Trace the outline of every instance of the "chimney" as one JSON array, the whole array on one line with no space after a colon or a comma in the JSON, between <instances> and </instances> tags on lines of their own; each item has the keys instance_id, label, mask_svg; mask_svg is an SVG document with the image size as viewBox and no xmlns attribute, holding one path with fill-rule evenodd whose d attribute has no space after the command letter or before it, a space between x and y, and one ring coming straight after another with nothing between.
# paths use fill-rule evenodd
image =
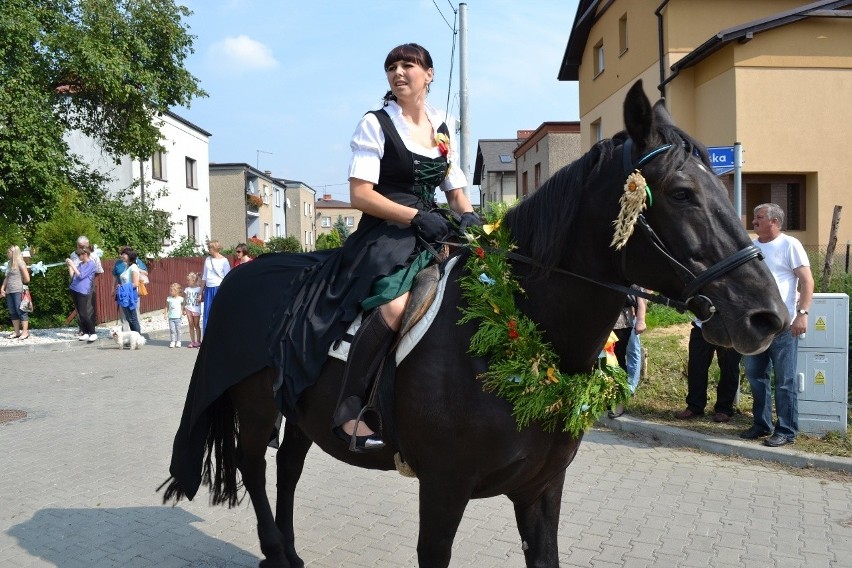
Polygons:
<instances>
[{"instance_id":1,"label":"chimney","mask_svg":"<svg viewBox=\"0 0 852 568\"><path fill-rule=\"evenodd\" d=\"M331 201L332 199L332 195L330 194L324 194L322 198L323 201Z\"/></svg>"},{"instance_id":2,"label":"chimney","mask_svg":"<svg viewBox=\"0 0 852 568\"><path fill-rule=\"evenodd\" d=\"M266 170L265 169L264 174L271 177L272 173L272 171L270 170Z\"/></svg>"}]
</instances>

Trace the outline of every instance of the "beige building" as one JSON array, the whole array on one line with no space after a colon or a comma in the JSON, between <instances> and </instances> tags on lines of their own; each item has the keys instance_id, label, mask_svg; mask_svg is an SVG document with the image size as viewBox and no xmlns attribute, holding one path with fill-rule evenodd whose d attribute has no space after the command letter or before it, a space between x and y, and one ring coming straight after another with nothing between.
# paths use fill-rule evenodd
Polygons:
<instances>
[{"instance_id":1,"label":"beige building","mask_svg":"<svg viewBox=\"0 0 852 568\"><path fill-rule=\"evenodd\" d=\"M275 207L283 208L281 201L277 199L283 188L271 176L268 172L263 172L245 163L211 163L209 167L211 226L211 238L218 239L224 248L230 248L253 237L266 241L275 235L276 225L275 221L279 216L272 213ZM283 225L283 214L277 226Z\"/></svg>"},{"instance_id":2,"label":"beige building","mask_svg":"<svg viewBox=\"0 0 852 568\"><path fill-rule=\"evenodd\" d=\"M848 189L852 173L848 137L852 119L852 1L740 0L610 0L580 0L559 73L559 80L579 81L582 146L585 151L601 137L610 137L623 128L622 105L627 89L641 78L652 101L663 96L677 124L708 146L730 146L741 142L743 154L741 213L745 227L750 228L753 207L761 202L776 201L786 210L788 231L807 245L826 245L835 204L843 206L847 214L852 210L852 193ZM840 223L839 241L852 240L852 220ZM721 176L733 192L733 174Z\"/></svg>"},{"instance_id":3,"label":"beige building","mask_svg":"<svg viewBox=\"0 0 852 568\"><path fill-rule=\"evenodd\" d=\"M297 238L305 251L315 250L315 246L317 233L316 228L317 215L314 206L316 198L316 190L300 181L275 178L277 182L285 188L286 206L286 235Z\"/></svg>"},{"instance_id":4,"label":"beige building","mask_svg":"<svg viewBox=\"0 0 852 568\"><path fill-rule=\"evenodd\" d=\"M337 218L342 218L345 226L349 229L350 233L356 229L363 213L360 210L356 209L348 202L333 199L330 194L324 194L322 198L317 200L316 204L317 230L317 236L330 233L339 219Z\"/></svg>"},{"instance_id":5,"label":"beige building","mask_svg":"<svg viewBox=\"0 0 852 568\"><path fill-rule=\"evenodd\" d=\"M518 184L518 197L523 198L531 194L557 171L575 160L582 155L579 122L546 122L530 133L526 131L519 131L519 138L525 138L514 151Z\"/></svg>"},{"instance_id":6,"label":"beige building","mask_svg":"<svg viewBox=\"0 0 852 568\"><path fill-rule=\"evenodd\" d=\"M478 141L473 178L473 185L480 186L480 205L483 211L487 211L493 202L512 203L518 199L516 177L516 169L514 157L514 152L520 143L520 139L482 139Z\"/></svg>"}]
</instances>

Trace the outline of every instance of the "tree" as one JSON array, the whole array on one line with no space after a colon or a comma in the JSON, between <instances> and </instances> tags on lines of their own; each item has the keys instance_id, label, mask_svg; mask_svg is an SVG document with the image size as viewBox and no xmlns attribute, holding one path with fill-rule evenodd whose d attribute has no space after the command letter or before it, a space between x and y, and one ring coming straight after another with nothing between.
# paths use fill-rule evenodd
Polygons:
<instances>
[{"instance_id":1,"label":"tree","mask_svg":"<svg viewBox=\"0 0 852 568\"><path fill-rule=\"evenodd\" d=\"M340 247L342 243L342 239L338 230L335 228L328 233L324 233L319 235L316 241L316 250L323 250Z\"/></svg>"},{"instance_id":2,"label":"tree","mask_svg":"<svg viewBox=\"0 0 852 568\"><path fill-rule=\"evenodd\" d=\"M0 4L0 216L31 227L37 222L49 218L57 206L63 188L87 175L87 168L69 152L62 135L74 129L92 137L112 156L148 157L160 148L159 116L171 107L188 105L193 98L206 95L183 63L192 50L193 36L188 34L182 22L191 12L169 0L3 0Z\"/></svg>"},{"instance_id":3,"label":"tree","mask_svg":"<svg viewBox=\"0 0 852 568\"><path fill-rule=\"evenodd\" d=\"M346 240L351 232L349 228L346 224L342 216L338 214L338 217L333 226L333 227L339 234L341 241L341 243Z\"/></svg>"}]
</instances>

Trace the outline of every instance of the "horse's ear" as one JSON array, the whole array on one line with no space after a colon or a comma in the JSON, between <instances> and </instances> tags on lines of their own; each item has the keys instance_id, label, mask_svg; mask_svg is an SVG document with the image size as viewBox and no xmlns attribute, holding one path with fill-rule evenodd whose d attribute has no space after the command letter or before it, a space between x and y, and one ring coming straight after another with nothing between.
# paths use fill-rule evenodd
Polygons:
<instances>
[{"instance_id":1,"label":"horse's ear","mask_svg":"<svg viewBox=\"0 0 852 568\"><path fill-rule=\"evenodd\" d=\"M660 99L655 103L653 108L655 117L655 121L659 124L663 124L673 126L674 124L673 120L670 113L667 109L664 99Z\"/></svg>"},{"instance_id":2,"label":"horse's ear","mask_svg":"<svg viewBox=\"0 0 852 568\"><path fill-rule=\"evenodd\" d=\"M640 149L647 147L649 143L654 117L652 108L649 100L644 91L641 78L631 87L627 94L624 104L624 119L626 130L636 146Z\"/></svg>"}]
</instances>

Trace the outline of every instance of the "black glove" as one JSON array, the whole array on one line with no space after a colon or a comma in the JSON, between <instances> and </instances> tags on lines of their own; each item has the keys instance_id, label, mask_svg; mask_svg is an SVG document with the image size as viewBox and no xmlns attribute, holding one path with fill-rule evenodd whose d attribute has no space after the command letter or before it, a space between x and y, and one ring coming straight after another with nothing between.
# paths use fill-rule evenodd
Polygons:
<instances>
[{"instance_id":1,"label":"black glove","mask_svg":"<svg viewBox=\"0 0 852 568\"><path fill-rule=\"evenodd\" d=\"M474 212L466 212L461 215L459 226L459 233L463 235L469 227L474 226L482 226L482 221L478 214Z\"/></svg>"},{"instance_id":2,"label":"black glove","mask_svg":"<svg viewBox=\"0 0 852 568\"><path fill-rule=\"evenodd\" d=\"M415 229L418 235L428 242L433 243L438 241L445 240L449 233L449 229L445 218L440 214L433 212L418 212L411 221L411 224Z\"/></svg>"}]
</instances>

